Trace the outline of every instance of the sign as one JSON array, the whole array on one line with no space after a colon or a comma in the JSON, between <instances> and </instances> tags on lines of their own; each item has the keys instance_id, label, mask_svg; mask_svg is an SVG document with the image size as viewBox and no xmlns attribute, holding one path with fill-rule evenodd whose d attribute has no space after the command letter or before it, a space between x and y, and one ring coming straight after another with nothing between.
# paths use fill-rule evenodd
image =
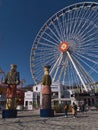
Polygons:
<instances>
[{"instance_id":1,"label":"sign","mask_svg":"<svg viewBox=\"0 0 98 130\"><path fill-rule=\"evenodd\" d=\"M29 91L27 92L25 92L25 99L28 99L26 98L31 99L33 98L33 92Z\"/></svg>"}]
</instances>

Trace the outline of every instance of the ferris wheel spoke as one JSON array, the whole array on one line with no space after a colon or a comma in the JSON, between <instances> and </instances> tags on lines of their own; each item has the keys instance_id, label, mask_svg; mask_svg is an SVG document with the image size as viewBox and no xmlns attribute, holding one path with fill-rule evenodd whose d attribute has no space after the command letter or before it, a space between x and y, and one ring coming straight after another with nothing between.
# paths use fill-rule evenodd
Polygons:
<instances>
[{"instance_id":1,"label":"ferris wheel spoke","mask_svg":"<svg viewBox=\"0 0 98 130\"><path fill-rule=\"evenodd\" d=\"M52 25L55 30L54 30L58 36L59 37L59 41L62 41L60 31L57 27L57 23L55 22L54 24L54 21ZM57 19L57 18L56 17L56 19Z\"/></svg>"},{"instance_id":2,"label":"ferris wheel spoke","mask_svg":"<svg viewBox=\"0 0 98 130\"><path fill-rule=\"evenodd\" d=\"M80 15L82 16L78 15L78 19L76 21L77 24L75 25L77 25L74 32L74 33L78 34L77 33L79 34L80 30L82 30L83 26L84 27L87 20L84 22L84 18L86 14L89 10L90 9L86 10L83 12L82 10L82 15Z\"/></svg>"},{"instance_id":3,"label":"ferris wheel spoke","mask_svg":"<svg viewBox=\"0 0 98 130\"><path fill-rule=\"evenodd\" d=\"M60 65L62 61L63 55L61 53L61 57L60 57L58 65L55 67L57 67L53 77L53 80L54 82L57 75Z\"/></svg>"},{"instance_id":4,"label":"ferris wheel spoke","mask_svg":"<svg viewBox=\"0 0 98 130\"><path fill-rule=\"evenodd\" d=\"M51 51L52 47L47 46L49 47L45 46L47 47L43 46L45 47L41 47L36 50L40 51L44 51L45 52L50 51L51 53L50 49Z\"/></svg>"},{"instance_id":5,"label":"ferris wheel spoke","mask_svg":"<svg viewBox=\"0 0 98 130\"><path fill-rule=\"evenodd\" d=\"M89 74L90 73L93 72L98 73L98 71L93 67L95 66L92 67L91 65L87 64L87 62L83 60L79 57L77 55L77 57L81 62L82 60L82 63L86 65L90 70Z\"/></svg>"},{"instance_id":6,"label":"ferris wheel spoke","mask_svg":"<svg viewBox=\"0 0 98 130\"><path fill-rule=\"evenodd\" d=\"M93 43L95 42L92 42L92 45L87 44L89 45L83 45L82 47L78 47L76 48L78 53L80 50L81 54L93 54L94 56L94 52L96 56L98 53L97 49L98 51L97 47L98 49L97 45L95 48Z\"/></svg>"},{"instance_id":7,"label":"ferris wheel spoke","mask_svg":"<svg viewBox=\"0 0 98 130\"><path fill-rule=\"evenodd\" d=\"M85 64L89 69L90 67L90 71L91 70L94 72L98 73L98 72L95 68L94 70L94 67L90 66L88 63L78 56L76 56L78 60L79 59L83 64L84 62L84 66Z\"/></svg>"},{"instance_id":8,"label":"ferris wheel spoke","mask_svg":"<svg viewBox=\"0 0 98 130\"><path fill-rule=\"evenodd\" d=\"M79 68L80 71L83 79L86 84L89 85L92 83L94 83L94 80L93 79L87 72L78 60L74 57L73 57L76 63L78 64ZM90 86L88 87L92 89L92 86Z\"/></svg>"},{"instance_id":9,"label":"ferris wheel spoke","mask_svg":"<svg viewBox=\"0 0 98 130\"><path fill-rule=\"evenodd\" d=\"M68 39L69 36L69 23L68 25L69 17L69 11L67 14L67 18L66 31L66 35Z\"/></svg>"},{"instance_id":10,"label":"ferris wheel spoke","mask_svg":"<svg viewBox=\"0 0 98 130\"><path fill-rule=\"evenodd\" d=\"M90 31L92 31L92 28L91 28L91 23L87 20L85 22L83 22L84 20L82 20L82 22L81 22L81 26L79 27L80 29L78 30L78 32L76 32L78 35L82 37L82 39L85 37L86 34L85 34L85 31L86 33L89 33ZM80 27L81 27L81 28ZM94 27L93 28L94 28ZM89 28L90 28L90 29ZM89 30L88 30L89 29Z\"/></svg>"},{"instance_id":11,"label":"ferris wheel spoke","mask_svg":"<svg viewBox=\"0 0 98 130\"><path fill-rule=\"evenodd\" d=\"M66 56L63 66L64 66L64 70L63 74L62 83L64 84L66 80L67 76L67 74L69 66L69 60L68 56ZM65 56L64 55L64 57L65 57Z\"/></svg>"},{"instance_id":12,"label":"ferris wheel spoke","mask_svg":"<svg viewBox=\"0 0 98 130\"><path fill-rule=\"evenodd\" d=\"M76 22L74 22L74 20L76 16L79 17L79 13L80 13L79 9L75 9L75 10L74 9L71 9L71 11L69 12L69 20L68 21L69 21L69 38L73 33L75 31L75 28L77 26L77 23ZM76 14L75 14L75 10L78 10L76 11ZM75 16L75 15L77 15Z\"/></svg>"},{"instance_id":13,"label":"ferris wheel spoke","mask_svg":"<svg viewBox=\"0 0 98 130\"><path fill-rule=\"evenodd\" d=\"M82 50L84 47L84 51L85 50L88 48L93 50L91 51L96 50L97 45L96 47L96 40L98 39L91 38L84 41L81 41L81 45L83 46L80 46Z\"/></svg>"},{"instance_id":14,"label":"ferris wheel spoke","mask_svg":"<svg viewBox=\"0 0 98 130\"><path fill-rule=\"evenodd\" d=\"M68 64L68 58L66 57L64 61L62 61L64 62L60 64L61 70L58 77L58 81L62 80L62 83L64 81L65 77L64 71L66 74L66 70L65 70ZM64 75L64 76L63 77L63 75Z\"/></svg>"},{"instance_id":15,"label":"ferris wheel spoke","mask_svg":"<svg viewBox=\"0 0 98 130\"><path fill-rule=\"evenodd\" d=\"M60 55L55 63L52 67L50 71L51 76L55 68L58 64L62 54L60 54Z\"/></svg>"},{"instance_id":16,"label":"ferris wheel spoke","mask_svg":"<svg viewBox=\"0 0 98 130\"><path fill-rule=\"evenodd\" d=\"M86 21L84 23L86 23L89 19L90 23L91 21L92 23L91 18L93 15L94 14L95 14L94 10L92 8L88 8L88 11L85 12L83 16L84 17L80 16L82 18L80 19L84 19L85 17ZM81 33L82 28L83 30L86 29L82 27L84 27L83 21L83 20L80 21L82 22L78 22L81 24L78 24L77 30L79 30L79 31L75 31L79 33L80 31ZM88 24L89 24L89 23L88 22Z\"/></svg>"},{"instance_id":17,"label":"ferris wheel spoke","mask_svg":"<svg viewBox=\"0 0 98 130\"><path fill-rule=\"evenodd\" d=\"M57 46L53 46L53 45L49 43L49 44L46 42L47 43L43 42L39 42L40 47L39 45L40 48L38 49L41 50L41 48L57 48Z\"/></svg>"},{"instance_id":18,"label":"ferris wheel spoke","mask_svg":"<svg viewBox=\"0 0 98 130\"><path fill-rule=\"evenodd\" d=\"M67 18L66 31L66 36L69 37L70 33L69 34L70 30L70 22L67 21L70 21L70 16L71 12L69 11L67 14Z\"/></svg>"},{"instance_id":19,"label":"ferris wheel spoke","mask_svg":"<svg viewBox=\"0 0 98 130\"><path fill-rule=\"evenodd\" d=\"M42 74L43 74L40 68L42 67L43 68L45 64L43 61L41 64L36 63L36 67L38 68L37 71L38 69L37 73L36 71L32 73L36 73L35 72L40 76L42 76ZM39 63L40 63L40 62L39 61Z\"/></svg>"},{"instance_id":20,"label":"ferris wheel spoke","mask_svg":"<svg viewBox=\"0 0 98 130\"><path fill-rule=\"evenodd\" d=\"M47 36L51 39L54 40L52 41L58 43L59 42L53 35L49 35L52 33L48 33L47 32L43 33L47 35L45 36Z\"/></svg>"},{"instance_id":21,"label":"ferris wheel spoke","mask_svg":"<svg viewBox=\"0 0 98 130\"><path fill-rule=\"evenodd\" d=\"M66 13L65 15L65 10L61 11L63 12L62 15L62 23L63 31L64 41L66 36L65 30L66 26L65 25L65 19L66 21L65 17Z\"/></svg>"},{"instance_id":22,"label":"ferris wheel spoke","mask_svg":"<svg viewBox=\"0 0 98 130\"><path fill-rule=\"evenodd\" d=\"M44 52L46 53L49 52L52 54L54 53L58 53L58 48L57 47L53 47L55 48L48 46L50 47L46 46L47 47L43 46L45 47L40 47L39 46L38 51L40 54ZM51 51L52 48L52 53ZM36 53L36 55L37 55L37 54ZM38 55L39 55L39 54L38 53Z\"/></svg>"},{"instance_id":23,"label":"ferris wheel spoke","mask_svg":"<svg viewBox=\"0 0 98 130\"><path fill-rule=\"evenodd\" d=\"M66 23L66 19L65 15L67 14L63 14L63 22L64 34L64 40L66 40L66 25L67 27Z\"/></svg>"},{"instance_id":24,"label":"ferris wheel spoke","mask_svg":"<svg viewBox=\"0 0 98 130\"><path fill-rule=\"evenodd\" d=\"M66 80L68 80L68 83L67 83L70 88L73 89L75 86L80 86L80 80L79 80L79 77L77 76L77 74L75 74L77 72L75 71L71 62L70 60L67 67ZM77 83L77 84L76 83ZM76 84L76 85L75 85Z\"/></svg>"},{"instance_id":25,"label":"ferris wheel spoke","mask_svg":"<svg viewBox=\"0 0 98 130\"><path fill-rule=\"evenodd\" d=\"M59 83L63 74L64 68L64 66L62 66L61 70L58 77L58 78Z\"/></svg>"},{"instance_id":26,"label":"ferris wheel spoke","mask_svg":"<svg viewBox=\"0 0 98 130\"><path fill-rule=\"evenodd\" d=\"M57 22L60 34L61 40L62 41L64 41L64 35L62 34L64 34L62 22L61 22L59 17L57 15Z\"/></svg>"},{"instance_id":27,"label":"ferris wheel spoke","mask_svg":"<svg viewBox=\"0 0 98 130\"><path fill-rule=\"evenodd\" d=\"M77 52L73 53L75 54L78 53L86 55L87 53L87 56L92 56L90 57L94 56L97 57L98 55L97 56L98 52L97 50L98 50L97 48L93 48L92 50L93 44L92 46L88 45L88 46L83 45L82 47L78 47L76 48ZM84 50L84 48L85 48L85 49Z\"/></svg>"},{"instance_id":28,"label":"ferris wheel spoke","mask_svg":"<svg viewBox=\"0 0 98 130\"><path fill-rule=\"evenodd\" d=\"M89 58L78 53L76 54L78 55L84 59L91 62L92 63L96 64L97 65L98 65L98 61L93 60Z\"/></svg>"},{"instance_id":29,"label":"ferris wheel spoke","mask_svg":"<svg viewBox=\"0 0 98 130\"><path fill-rule=\"evenodd\" d=\"M69 21L70 19L69 28L69 38L72 33L74 24L73 25L73 20L72 20L74 17L75 13L73 12L76 12L72 9L70 12L70 17Z\"/></svg>"},{"instance_id":30,"label":"ferris wheel spoke","mask_svg":"<svg viewBox=\"0 0 98 130\"><path fill-rule=\"evenodd\" d=\"M96 38L96 33L94 34L95 33L91 34L88 36L84 38L83 38L82 42L85 46L85 42L86 43L90 44L92 42L98 40L97 36ZM86 44L86 45L87 45L88 44ZM89 43L89 42L90 42L90 43Z\"/></svg>"},{"instance_id":31,"label":"ferris wheel spoke","mask_svg":"<svg viewBox=\"0 0 98 130\"><path fill-rule=\"evenodd\" d=\"M81 8L76 8L76 11L73 12L75 12L74 15L75 13L73 20L72 18L73 23L72 34L75 34L75 31L78 24L77 23L76 19L79 19L80 15L80 13L82 16L83 14L82 15L81 12L82 12ZM75 21L74 22L74 20L75 20Z\"/></svg>"},{"instance_id":32,"label":"ferris wheel spoke","mask_svg":"<svg viewBox=\"0 0 98 130\"><path fill-rule=\"evenodd\" d=\"M84 21L82 20L85 16L89 10L89 7L86 11L83 7L78 10L78 15L75 19L75 25L74 32L76 35L78 31L79 33L79 31L82 27L83 26L84 26L82 22Z\"/></svg>"},{"instance_id":33,"label":"ferris wheel spoke","mask_svg":"<svg viewBox=\"0 0 98 130\"><path fill-rule=\"evenodd\" d=\"M39 53L40 54L35 56L37 57L34 58L36 58L36 62L43 61L44 61L45 58L49 59L51 56L51 59L55 58L57 58L52 56L53 54L54 53L50 53L47 55L41 53L43 52ZM48 53L48 52L47 51L47 53Z\"/></svg>"},{"instance_id":34,"label":"ferris wheel spoke","mask_svg":"<svg viewBox=\"0 0 98 130\"><path fill-rule=\"evenodd\" d=\"M98 7L95 7L97 8L93 10L93 13L90 18L92 19L92 17L95 24L96 22L96 21L98 18L98 12L97 14L98 10Z\"/></svg>"},{"instance_id":35,"label":"ferris wheel spoke","mask_svg":"<svg viewBox=\"0 0 98 130\"><path fill-rule=\"evenodd\" d=\"M91 38L89 41L81 42L80 46L77 47L78 50L79 48L82 53L82 51L86 53L86 52L90 52L94 53L94 51L97 52L97 46L93 45L97 42L94 40L94 42ZM92 40L92 41L91 42L91 40ZM77 52L78 52L78 51L77 50Z\"/></svg>"},{"instance_id":36,"label":"ferris wheel spoke","mask_svg":"<svg viewBox=\"0 0 98 130\"><path fill-rule=\"evenodd\" d=\"M60 35L57 29L53 23L52 26L55 28L56 32L52 30L49 26L48 28L52 35L60 42L61 40L60 40ZM54 32L55 32L55 33ZM56 32L57 32L57 33Z\"/></svg>"},{"instance_id":37,"label":"ferris wheel spoke","mask_svg":"<svg viewBox=\"0 0 98 130\"><path fill-rule=\"evenodd\" d=\"M90 53L88 52L86 53L88 57L93 58L93 57L98 59L98 55L96 53L94 54L93 55L91 51Z\"/></svg>"},{"instance_id":38,"label":"ferris wheel spoke","mask_svg":"<svg viewBox=\"0 0 98 130\"><path fill-rule=\"evenodd\" d=\"M43 37L40 38L43 39L43 40L52 44L56 46L58 45L56 44L52 41L47 38Z\"/></svg>"},{"instance_id":39,"label":"ferris wheel spoke","mask_svg":"<svg viewBox=\"0 0 98 130\"><path fill-rule=\"evenodd\" d=\"M51 64L52 59L54 62L54 59L58 59L56 57L52 57L52 53L51 55L46 56L48 57L44 56L42 56L41 55L40 60L38 60L38 65L39 63L39 61L43 64L45 64L44 58L45 59L46 57L47 62L50 62ZM36 58L36 60L37 60L37 59Z\"/></svg>"},{"instance_id":40,"label":"ferris wheel spoke","mask_svg":"<svg viewBox=\"0 0 98 130\"><path fill-rule=\"evenodd\" d=\"M83 32L82 31L80 35L82 35L82 38L86 39L85 38L87 39L92 36L93 37L95 35L98 30L97 29L95 30L94 26L93 28L89 27L90 23L89 25L87 25ZM88 31L87 32L88 29L90 30ZM92 28L90 29L88 28ZM85 34L85 32L86 32L86 33ZM92 34L92 32L93 32L93 33Z\"/></svg>"},{"instance_id":41,"label":"ferris wheel spoke","mask_svg":"<svg viewBox=\"0 0 98 130\"><path fill-rule=\"evenodd\" d=\"M96 29L93 27L91 28L91 25L92 25L91 22L87 20L85 22L82 22L81 26L79 27L80 28L79 31L77 32L79 36L79 35L82 36L82 39L85 37L86 34L88 36L87 33L90 33L93 29ZM87 32L85 33L85 32ZM83 20L82 20L83 21ZM81 28L80 27L81 27Z\"/></svg>"}]
</instances>

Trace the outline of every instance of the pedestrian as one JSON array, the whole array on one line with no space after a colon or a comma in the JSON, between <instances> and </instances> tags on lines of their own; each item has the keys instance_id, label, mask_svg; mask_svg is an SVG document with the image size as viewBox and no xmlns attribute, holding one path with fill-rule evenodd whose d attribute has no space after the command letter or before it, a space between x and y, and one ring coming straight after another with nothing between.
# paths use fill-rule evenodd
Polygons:
<instances>
[{"instance_id":1,"label":"pedestrian","mask_svg":"<svg viewBox=\"0 0 98 130\"><path fill-rule=\"evenodd\" d=\"M74 119L77 115L77 105L73 102L72 107L72 111L73 117Z\"/></svg>"},{"instance_id":2,"label":"pedestrian","mask_svg":"<svg viewBox=\"0 0 98 130\"><path fill-rule=\"evenodd\" d=\"M69 116L68 115L68 106L67 101L64 106L65 117Z\"/></svg>"}]
</instances>

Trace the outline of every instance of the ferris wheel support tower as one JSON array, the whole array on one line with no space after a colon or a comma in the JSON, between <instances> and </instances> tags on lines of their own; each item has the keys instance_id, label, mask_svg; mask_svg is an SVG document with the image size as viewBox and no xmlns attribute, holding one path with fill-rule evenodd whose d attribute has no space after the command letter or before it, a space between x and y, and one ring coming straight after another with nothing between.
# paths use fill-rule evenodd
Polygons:
<instances>
[{"instance_id":1,"label":"ferris wheel support tower","mask_svg":"<svg viewBox=\"0 0 98 130\"><path fill-rule=\"evenodd\" d=\"M76 70L77 75L79 76L80 80L81 81L86 92L88 92L88 90L83 80L82 79L82 78L74 62L69 52L67 51L68 56L70 59L73 65L75 70ZM83 91L83 90L82 89L82 91Z\"/></svg>"},{"instance_id":2,"label":"ferris wheel support tower","mask_svg":"<svg viewBox=\"0 0 98 130\"><path fill-rule=\"evenodd\" d=\"M71 61L74 68L76 72L79 77L82 84L86 92L88 92L88 90L83 80L82 79L82 78L73 60L68 50L69 50L69 47L68 42L62 42L59 47L60 51L63 53L67 53L70 60ZM83 91L83 90L82 89L82 91Z\"/></svg>"}]
</instances>

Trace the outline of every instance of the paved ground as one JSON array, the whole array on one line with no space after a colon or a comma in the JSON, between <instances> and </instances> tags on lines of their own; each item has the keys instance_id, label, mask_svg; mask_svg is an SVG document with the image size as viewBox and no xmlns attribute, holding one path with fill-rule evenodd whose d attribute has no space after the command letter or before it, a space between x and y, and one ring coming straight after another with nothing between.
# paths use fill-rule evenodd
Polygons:
<instances>
[{"instance_id":1,"label":"paved ground","mask_svg":"<svg viewBox=\"0 0 98 130\"><path fill-rule=\"evenodd\" d=\"M66 118L65 119L64 114L55 114L55 117L47 118L43 118L39 116L39 112L33 111L19 111L18 114L17 118L6 119L2 119L1 113L0 116L0 130L98 130L98 112L96 111L91 111L84 113L78 113L78 117L77 118L73 118L71 114L70 114L68 118Z\"/></svg>"}]
</instances>

